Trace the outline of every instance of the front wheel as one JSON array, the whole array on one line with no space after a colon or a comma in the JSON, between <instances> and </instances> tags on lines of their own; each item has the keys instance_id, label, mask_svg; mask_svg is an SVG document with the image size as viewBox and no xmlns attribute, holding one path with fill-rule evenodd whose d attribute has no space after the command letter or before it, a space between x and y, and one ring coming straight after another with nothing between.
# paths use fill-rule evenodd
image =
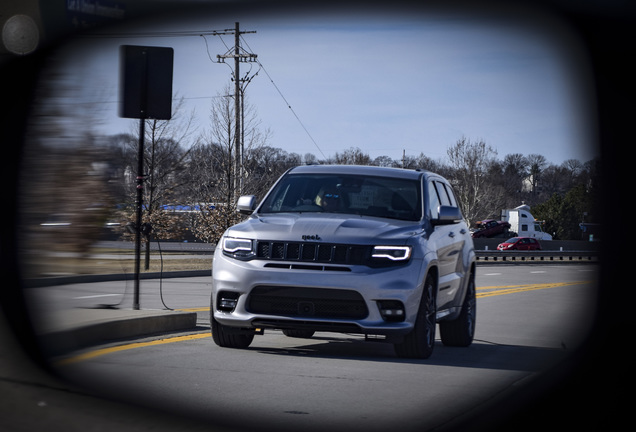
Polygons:
<instances>
[{"instance_id":1,"label":"front wheel","mask_svg":"<svg viewBox=\"0 0 636 432\"><path fill-rule=\"evenodd\" d=\"M476 321L476 291L474 274L470 274L467 290L460 314L455 320L440 322L440 335L443 344L447 346L464 347L471 345L474 337Z\"/></svg>"},{"instance_id":2,"label":"front wheel","mask_svg":"<svg viewBox=\"0 0 636 432\"><path fill-rule=\"evenodd\" d=\"M425 359L430 357L433 351L435 343L436 325L436 285L432 276L428 275L424 283L423 291L416 321L413 330L405 336L403 342L394 344L395 351L398 356L404 358L412 358Z\"/></svg>"},{"instance_id":3,"label":"front wheel","mask_svg":"<svg viewBox=\"0 0 636 432\"><path fill-rule=\"evenodd\" d=\"M217 322L214 317L214 306L211 300L210 311L211 334L214 341L220 347L243 349L248 347L254 339L254 333L242 334L236 330L232 329Z\"/></svg>"}]
</instances>

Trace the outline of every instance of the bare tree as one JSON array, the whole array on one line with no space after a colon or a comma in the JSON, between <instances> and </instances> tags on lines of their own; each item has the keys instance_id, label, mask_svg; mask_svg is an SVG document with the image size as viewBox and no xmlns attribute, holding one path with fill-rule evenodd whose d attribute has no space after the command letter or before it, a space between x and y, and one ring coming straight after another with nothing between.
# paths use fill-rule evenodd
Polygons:
<instances>
[{"instance_id":1,"label":"bare tree","mask_svg":"<svg viewBox=\"0 0 636 432\"><path fill-rule=\"evenodd\" d=\"M305 153L304 157L303 155L303 160L305 164L316 164L319 162L317 157L314 154L310 153Z\"/></svg>"},{"instance_id":2,"label":"bare tree","mask_svg":"<svg viewBox=\"0 0 636 432\"><path fill-rule=\"evenodd\" d=\"M174 106L172 120L159 120L149 119L145 120L144 153L144 193L143 200L146 211L150 213L160 210L163 205L180 201L182 194L182 190L188 179L184 174L187 168L189 153L196 144L194 121L195 117L194 112L183 113L183 98ZM130 204L134 203L136 195L136 175L139 139L137 129L135 133L113 136L107 144L114 157L121 159L116 162L121 175L123 179L122 183Z\"/></svg>"},{"instance_id":3,"label":"bare tree","mask_svg":"<svg viewBox=\"0 0 636 432\"><path fill-rule=\"evenodd\" d=\"M372 161L371 160L368 154L364 153L361 149L352 147L340 153L336 153L335 158L335 163L343 165L370 165Z\"/></svg>"},{"instance_id":4,"label":"bare tree","mask_svg":"<svg viewBox=\"0 0 636 432\"><path fill-rule=\"evenodd\" d=\"M534 196L539 192L538 189L541 179L541 175L548 164L545 156L537 154L529 154L526 159L528 163L529 182L531 185L531 191Z\"/></svg>"},{"instance_id":5,"label":"bare tree","mask_svg":"<svg viewBox=\"0 0 636 432\"><path fill-rule=\"evenodd\" d=\"M179 199L175 195L187 180L183 174L186 168L186 161L191 148L195 143L193 141L195 116L193 111L188 114L183 113L184 99L180 98L173 110L173 117L169 120L145 120L145 143L144 166L146 167L144 191L144 202L149 213L159 210L162 205L171 203Z\"/></svg>"},{"instance_id":6,"label":"bare tree","mask_svg":"<svg viewBox=\"0 0 636 432\"><path fill-rule=\"evenodd\" d=\"M162 120L148 119L144 120L144 162L143 203L142 224L148 224L152 227L151 236L157 239L173 239L182 238L184 228L181 216L173 211L167 210L163 206L178 203L181 199L183 190L188 181L186 176L188 155L192 147L196 144L194 136L194 112L185 113L183 109L184 101L182 97L173 109L173 114L171 120ZM123 182L130 205L121 210L121 218L130 225L136 221L136 212L135 207L137 182L132 179L136 176L139 140L138 136L133 139L121 141L128 146L122 153L127 159ZM145 269L149 269L149 247L150 235L145 235L146 249ZM123 238L130 238L133 234L128 230L122 230Z\"/></svg>"},{"instance_id":7,"label":"bare tree","mask_svg":"<svg viewBox=\"0 0 636 432\"><path fill-rule=\"evenodd\" d=\"M282 152L269 158L265 157L274 150L265 148L270 131L261 132L254 108L245 101L243 105L243 127L242 172L235 172L235 140L235 117L233 100L229 97L220 95L212 101L210 113L210 127L200 143L193 151L190 160L190 174L191 182L190 193L199 205L199 210L192 223L192 230L194 235L207 242L216 242L228 227L240 221L241 217L236 211L235 197L240 193L249 194L258 194L261 188L269 182L262 173L270 172L268 167L273 167L279 164L277 160ZM228 86L223 94L231 92Z\"/></svg>"},{"instance_id":8,"label":"bare tree","mask_svg":"<svg viewBox=\"0 0 636 432\"><path fill-rule=\"evenodd\" d=\"M441 163L437 162L423 153L420 153L415 159L415 168L436 172L442 171L442 167Z\"/></svg>"},{"instance_id":9,"label":"bare tree","mask_svg":"<svg viewBox=\"0 0 636 432\"><path fill-rule=\"evenodd\" d=\"M275 181L287 170L302 163L302 158L299 154L293 153L289 153L281 149L263 145L252 149L246 155L244 161L245 178L244 183L244 194L250 194L259 197L263 197Z\"/></svg>"},{"instance_id":10,"label":"bare tree","mask_svg":"<svg viewBox=\"0 0 636 432\"><path fill-rule=\"evenodd\" d=\"M372 163L372 165L376 166L385 167L392 167L394 164L394 160L388 156L384 155L375 158Z\"/></svg>"},{"instance_id":11,"label":"bare tree","mask_svg":"<svg viewBox=\"0 0 636 432\"><path fill-rule=\"evenodd\" d=\"M487 174L491 165L495 159L496 151L483 141L473 142L463 136L455 145L448 148L447 153L450 165L451 174L449 179L452 183L463 211L463 213L469 224L477 220L480 215L487 215L493 212L490 208L496 200L492 195L501 193L493 190L488 186Z\"/></svg>"},{"instance_id":12,"label":"bare tree","mask_svg":"<svg viewBox=\"0 0 636 432\"><path fill-rule=\"evenodd\" d=\"M584 170L584 164L582 163L577 159L568 159L562 163L562 166L570 172L573 178L576 177L581 174Z\"/></svg>"},{"instance_id":13,"label":"bare tree","mask_svg":"<svg viewBox=\"0 0 636 432\"><path fill-rule=\"evenodd\" d=\"M491 180L492 184L496 184L503 188L505 196L502 204L502 208L512 208L518 206L524 198L522 192L524 179L528 176L527 166L528 164L526 158L522 154L516 153L506 155L501 163L496 163L499 169L491 172L492 175ZM498 218L499 212L496 213Z\"/></svg>"}]
</instances>

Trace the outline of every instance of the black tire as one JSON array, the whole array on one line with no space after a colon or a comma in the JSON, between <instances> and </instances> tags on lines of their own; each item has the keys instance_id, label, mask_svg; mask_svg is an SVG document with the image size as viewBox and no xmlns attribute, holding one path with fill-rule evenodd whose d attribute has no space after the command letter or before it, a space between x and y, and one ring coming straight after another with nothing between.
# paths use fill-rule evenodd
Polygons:
<instances>
[{"instance_id":1,"label":"black tire","mask_svg":"<svg viewBox=\"0 0 636 432\"><path fill-rule=\"evenodd\" d=\"M210 307L210 318L212 338L217 345L221 347L243 349L249 347L254 338L254 334L243 334L236 332L236 330L231 331L228 327L217 322L214 318L214 306L211 300Z\"/></svg>"},{"instance_id":2,"label":"black tire","mask_svg":"<svg viewBox=\"0 0 636 432\"><path fill-rule=\"evenodd\" d=\"M429 274L424 283L422 296L415 325L412 331L406 335L401 343L394 344L394 348L397 355L402 358L410 358L425 359L430 357L433 351L435 343L436 325L436 285L433 277Z\"/></svg>"},{"instance_id":3,"label":"black tire","mask_svg":"<svg viewBox=\"0 0 636 432\"><path fill-rule=\"evenodd\" d=\"M314 334L315 333L313 330L309 330L287 329L282 330L282 331L285 336L297 338L311 338Z\"/></svg>"},{"instance_id":4,"label":"black tire","mask_svg":"<svg viewBox=\"0 0 636 432\"><path fill-rule=\"evenodd\" d=\"M476 291L474 274L470 274L467 290L460 314L457 319L450 321L444 321L440 322L440 334L442 343L447 346L460 347L467 347L471 345L474 337L476 321Z\"/></svg>"}]
</instances>

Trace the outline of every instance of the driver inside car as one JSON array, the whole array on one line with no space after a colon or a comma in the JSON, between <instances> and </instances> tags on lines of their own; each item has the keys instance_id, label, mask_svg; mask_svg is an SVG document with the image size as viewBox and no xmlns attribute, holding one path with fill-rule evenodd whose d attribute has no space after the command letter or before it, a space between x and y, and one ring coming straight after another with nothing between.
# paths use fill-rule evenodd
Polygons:
<instances>
[{"instance_id":1,"label":"driver inside car","mask_svg":"<svg viewBox=\"0 0 636 432\"><path fill-rule=\"evenodd\" d=\"M329 189L321 189L315 200L315 203L326 211L331 212L339 210L341 207L342 201L339 192L335 189L331 188Z\"/></svg>"}]
</instances>

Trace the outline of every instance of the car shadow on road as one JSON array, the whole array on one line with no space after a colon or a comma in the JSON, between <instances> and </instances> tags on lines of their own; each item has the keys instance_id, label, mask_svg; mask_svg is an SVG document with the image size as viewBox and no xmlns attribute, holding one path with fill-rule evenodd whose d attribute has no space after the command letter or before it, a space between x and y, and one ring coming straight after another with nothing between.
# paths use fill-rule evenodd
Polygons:
<instances>
[{"instance_id":1,"label":"car shadow on road","mask_svg":"<svg viewBox=\"0 0 636 432\"><path fill-rule=\"evenodd\" d=\"M499 344L486 341L474 341L471 346L464 348L444 346L438 339L432 357L425 359L409 359L399 358L395 353L392 345L388 343L372 342L366 341L362 338L342 338L314 337L306 340L290 338L289 346L283 347L252 346L248 350L254 350L264 354L286 356L310 357L360 361L412 364L420 364L472 368L525 371L538 371L567 357L570 352L563 348L555 348Z\"/></svg>"}]
</instances>

